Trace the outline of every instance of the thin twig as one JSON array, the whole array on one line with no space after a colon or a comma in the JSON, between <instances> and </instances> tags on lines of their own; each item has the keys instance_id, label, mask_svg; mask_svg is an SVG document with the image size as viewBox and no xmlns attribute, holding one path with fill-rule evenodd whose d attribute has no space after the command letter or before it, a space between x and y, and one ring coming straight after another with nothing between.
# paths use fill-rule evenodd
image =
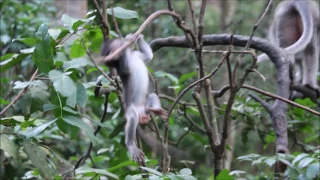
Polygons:
<instances>
[{"instance_id":1,"label":"thin twig","mask_svg":"<svg viewBox=\"0 0 320 180\"><path fill-rule=\"evenodd\" d=\"M86 153L83 154L76 163L74 167L74 170L78 168L84 164L87 158L91 157L90 155L93 145L93 144L94 143L90 142L89 146L86 152ZM107 94L109 93L105 94L104 109L104 110L100 120L100 123L103 123L107 113L108 104L108 100L109 94ZM95 137L101 129L102 128L99 124L94 132ZM95 166L95 165L92 159L90 158L94 166Z\"/></svg>"},{"instance_id":2,"label":"thin twig","mask_svg":"<svg viewBox=\"0 0 320 180\"><path fill-rule=\"evenodd\" d=\"M314 110L305 106L299 104L290 100L277 95L260 89L252 86L243 84L241 87L242 88L249 89L269 97L280 100L289 104L307 111L313 114L320 116L320 112ZM220 97L224 94L223 93L230 89L230 86L228 85L226 86L225 86L218 92L213 92L215 99L216 97ZM254 98L257 97L257 96L250 94L248 95L257 100ZM251 96L256 96L254 97Z\"/></svg>"},{"instance_id":3,"label":"thin twig","mask_svg":"<svg viewBox=\"0 0 320 180\"><path fill-rule=\"evenodd\" d=\"M19 100L28 89L29 86L25 86L27 87L24 87L12 101L0 112L0 116L1 116L14 104ZM34 80L38 73L39 69L36 69L29 81L30 82Z\"/></svg>"},{"instance_id":4,"label":"thin twig","mask_svg":"<svg viewBox=\"0 0 320 180\"><path fill-rule=\"evenodd\" d=\"M188 129L178 140L175 144L177 147L178 145L181 141L191 130L193 126L192 122L190 125L190 127L188 127Z\"/></svg>"},{"instance_id":5,"label":"thin twig","mask_svg":"<svg viewBox=\"0 0 320 180\"><path fill-rule=\"evenodd\" d=\"M107 21L103 14L100 10L100 8L96 0L93 0L94 4L99 16L100 16L103 29L102 27L101 29L103 33L104 38L108 38L109 36L109 26ZM104 3L103 5L105 5Z\"/></svg>"},{"instance_id":6,"label":"thin twig","mask_svg":"<svg viewBox=\"0 0 320 180\"><path fill-rule=\"evenodd\" d=\"M228 51L226 54L220 61L216 68L208 75L194 82L185 88L179 95L176 99L172 106L170 108L168 112L168 119L173 109L178 102L184 95L185 93L195 86L201 82L202 82L214 75L218 70L221 66L226 58L227 55L229 55Z\"/></svg>"},{"instance_id":7,"label":"thin twig","mask_svg":"<svg viewBox=\"0 0 320 180\"><path fill-rule=\"evenodd\" d=\"M114 25L117 33L119 37L122 37L122 35L117 22L116 18L114 14L114 8L113 7L111 8L112 12L112 16Z\"/></svg>"},{"instance_id":8,"label":"thin twig","mask_svg":"<svg viewBox=\"0 0 320 180\"><path fill-rule=\"evenodd\" d=\"M260 76L263 81L267 80L266 79L263 75L264 74L260 73L257 69L252 69L252 71L256 73Z\"/></svg>"},{"instance_id":9,"label":"thin twig","mask_svg":"<svg viewBox=\"0 0 320 180\"><path fill-rule=\"evenodd\" d=\"M85 48L86 52L90 59L93 63L94 65L102 75L112 83L112 85L115 85L113 86L118 87L115 81L113 80L115 79L113 79L106 74L103 70L99 68L97 64L93 59L88 49L87 48L86 46Z\"/></svg>"},{"instance_id":10,"label":"thin twig","mask_svg":"<svg viewBox=\"0 0 320 180\"><path fill-rule=\"evenodd\" d=\"M193 6L191 0L188 0L189 9L191 14L191 18L193 25L195 35L196 34L198 34L197 31L195 18Z\"/></svg>"}]
</instances>

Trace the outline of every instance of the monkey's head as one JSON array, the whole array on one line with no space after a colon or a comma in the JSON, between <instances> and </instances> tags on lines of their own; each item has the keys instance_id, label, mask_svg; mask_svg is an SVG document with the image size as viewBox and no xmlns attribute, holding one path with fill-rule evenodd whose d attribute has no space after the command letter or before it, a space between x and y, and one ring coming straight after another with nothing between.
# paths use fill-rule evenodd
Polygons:
<instances>
[{"instance_id":1,"label":"monkey's head","mask_svg":"<svg viewBox=\"0 0 320 180\"><path fill-rule=\"evenodd\" d=\"M119 48L124 44L124 40L120 39L106 39L108 40L104 40L104 41L101 48L101 56L106 56L112 53Z\"/></svg>"},{"instance_id":2,"label":"monkey's head","mask_svg":"<svg viewBox=\"0 0 320 180\"><path fill-rule=\"evenodd\" d=\"M125 43L123 39L105 39L103 43L101 49L101 56L107 56L111 54L119 48ZM114 65L115 61L119 59L124 54L122 53L121 53L115 57L111 60L109 62L100 62L104 60L103 59L99 62L101 63L105 63L107 66L111 66Z\"/></svg>"}]
</instances>

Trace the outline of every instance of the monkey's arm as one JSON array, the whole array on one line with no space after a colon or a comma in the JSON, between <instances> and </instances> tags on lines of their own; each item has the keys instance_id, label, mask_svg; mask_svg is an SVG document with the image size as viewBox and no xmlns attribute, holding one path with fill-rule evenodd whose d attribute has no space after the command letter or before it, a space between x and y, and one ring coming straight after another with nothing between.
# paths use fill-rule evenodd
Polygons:
<instances>
[{"instance_id":1,"label":"monkey's arm","mask_svg":"<svg viewBox=\"0 0 320 180\"><path fill-rule=\"evenodd\" d=\"M152 50L147 42L145 42L144 37L144 36L140 34L136 42L139 50L141 52L142 58L145 63L147 63L151 61L153 57L153 53Z\"/></svg>"}]
</instances>

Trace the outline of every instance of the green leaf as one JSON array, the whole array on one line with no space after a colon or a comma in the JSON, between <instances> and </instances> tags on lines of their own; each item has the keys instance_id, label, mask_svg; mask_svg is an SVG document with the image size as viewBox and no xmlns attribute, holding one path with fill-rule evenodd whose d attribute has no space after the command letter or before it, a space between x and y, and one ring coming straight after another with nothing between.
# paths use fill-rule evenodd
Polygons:
<instances>
[{"instance_id":1,"label":"green leaf","mask_svg":"<svg viewBox=\"0 0 320 180\"><path fill-rule=\"evenodd\" d=\"M2 105L6 105L10 103L10 102L6 100L1 97L0 98L0 104Z\"/></svg>"},{"instance_id":2,"label":"green leaf","mask_svg":"<svg viewBox=\"0 0 320 180\"><path fill-rule=\"evenodd\" d=\"M125 9L121 7L115 7L114 9L113 7L114 16L121 19L129 19L136 18L138 19L139 17L137 12L130 10ZM113 9L109 8L108 7L107 12L110 15L112 15L112 10Z\"/></svg>"},{"instance_id":3,"label":"green leaf","mask_svg":"<svg viewBox=\"0 0 320 180\"><path fill-rule=\"evenodd\" d=\"M272 166L276 163L276 160L273 158L268 158L264 160L265 163L271 167Z\"/></svg>"},{"instance_id":4,"label":"green leaf","mask_svg":"<svg viewBox=\"0 0 320 180\"><path fill-rule=\"evenodd\" d=\"M241 156L237 158L239 161L251 161L260 157L260 155L256 154L248 154L250 155Z\"/></svg>"},{"instance_id":5,"label":"green leaf","mask_svg":"<svg viewBox=\"0 0 320 180\"><path fill-rule=\"evenodd\" d=\"M46 89L47 89L47 85L42 81L40 80L37 80L33 81L23 82L19 81L15 82L14 85L13 89L22 89L26 87L27 86L33 85L34 86L41 86L45 88Z\"/></svg>"},{"instance_id":6,"label":"green leaf","mask_svg":"<svg viewBox=\"0 0 320 180\"><path fill-rule=\"evenodd\" d=\"M69 61L68 60L67 55L66 57L65 53L61 52L57 52L54 58L54 63L56 67L61 67L64 63L65 62Z\"/></svg>"},{"instance_id":7,"label":"green leaf","mask_svg":"<svg viewBox=\"0 0 320 180\"><path fill-rule=\"evenodd\" d=\"M12 157L17 160L18 158L18 151L15 145L6 135L2 134L0 134L0 149L1 149L6 152Z\"/></svg>"},{"instance_id":8,"label":"green leaf","mask_svg":"<svg viewBox=\"0 0 320 180\"><path fill-rule=\"evenodd\" d=\"M49 72L49 77L50 79L53 83L55 90L61 94L62 96L67 97L68 97L76 93L76 88L75 84L72 79L68 76L67 75L71 73L62 73L61 71L55 70L53 70Z\"/></svg>"},{"instance_id":9,"label":"green leaf","mask_svg":"<svg viewBox=\"0 0 320 180\"><path fill-rule=\"evenodd\" d=\"M314 158L307 157L303 159L299 162L299 163L298 167L301 168L303 168L307 166L312 162L314 161Z\"/></svg>"},{"instance_id":10,"label":"green leaf","mask_svg":"<svg viewBox=\"0 0 320 180\"><path fill-rule=\"evenodd\" d=\"M61 22L62 21L64 26L67 27L71 28L76 21L78 21L78 19L72 17L66 14L63 14L61 18Z\"/></svg>"},{"instance_id":11,"label":"green leaf","mask_svg":"<svg viewBox=\"0 0 320 180\"><path fill-rule=\"evenodd\" d=\"M16 55L18 54L7 53L9 54L5 54L1 56L0 57L0 62L2 62L3 61L11 58L15 55Z\"/></svg>"},{"instance_id":12,"label":"green leaf","mask_svg":"<svg viewBox=\"0 0 320 180\"><path fill-rule=\"evenodd\" d=\"M55 40L57 40L59 36L62 31L61 29L49 29L48 32L51 37Z\"/></svg>"},{"instance_id":13,"label":"green leaf","mask_svg":"<svg viewBox=\"0 0 320 180\"><path fill-rule=\"evenodd\" d=\"M21 123L25 121L25 120L24 116L14 116L10 117L2 118L0 120L0 124L4 125L5 126L9 126L11 127Z\"/></svg>"},{"instance_id":14,"label":"green leaf","mask_svg":"<svg viewBox=\"0 0 320 180\"><path fill-rule=\"evenodd\" d=\"M115 166L109 168L107 169L111 172L120 168L134 165L137 165L137 163L133 161L126 161L124 162L123 162Z\"/></svg>"},{"instance_id":15,"label":"green leaf","mask_svg":"<svg viewBox=\"0 0 320 180\"><path fill-rule=\"evenodd\" d=\"M178 172L182 175L187 175L185 176L192 175L192 171L188 168L184 168L182 169Z\"/></svg>"},{"instance_id":16,"label":"green leaf","mask_svg":"<svg viewBox=\"0 0 320 180\"><path fill-rule=\"evenodd\" d=\"M41 86L35 85L36 86L33 85L29 86L27 93L19 100L18 105L22 110L25 114L33 113L34 112L38 110L41 111L43 110L43 105L48 102L49 96L48 87L45 85Z\"/></svg>"},{"instance_id":17,"label":"green leaf","mask_svg":"<svg viewBox=\"0 0 320 180\"><path fill-rule=\"evenodd\" d=\"M95 146L98 142L98 139L97 138L93 133L93 131L89 125L84 122L79 118L74 116L65 116L61 118L67 123L74 126L78 127L83 130Z\"/></svg>"},{"instance_id":18,"label":"green leaf","mask_svg":"<svg viewBox=\"0 0 320 180\"><path fill-rule=\"evenodd\" d=\"M20 126L22 129L32 126L34 122L36 119L32 119L34 120L29 120L21 123Z\"/></svg>"},{"instance_id":19,"label":"green leaf","mask_svg":"<svg viewBox=\"0 0 320 180\"><path fill-rule=\"evenodd\" d=\"M20 53L25 54L30 54L34 52L35 48L33 47L31 48L22 49L21 48Z\"/></svg>"},{"instance_id":20,"label":"green leaf","mask_svg":"<svg viewBox=\"0 0 320 180\"><path fill-rule=\"evenodd\" d=\"M51 104L44 104L43 107L43 112L49 111L54 109L57 108L58 108L58 106Z\"/></svg>"},{"instance_id":21,"label":"green leaf","mask_svg":"<svg viewBox=\"0 0 320 180\"><path fill-rule=\"evenodd\" d=\"M318 163L314 163L308 166L307 169L306 175L308 179L314 179L317 175L319 178L320 174L320 162L316 162Z\"/></svg>"},{"instance_id":22,"label":"green leaf","mask_svg":"<svg viewBox=\"0 0 320 180\"><path fill-rule=\"evenodd\" d=\"M146 167L142 167L142 165L140 168L154 174L159 176L163 176L164 175L160 172L154 169Z\"/></svg>"},{"instance_id":23,"label":"green leaf","mask_svg":"<svg viewBox=\"0 0 320 180\"><path fill-rule=\"evenodd\" d=\"M110 134L109 137L111 139L116 136L123 130L124 126L126 123L126 121L121 122L123 123L118 124Z\"/></svg>"},{"instance_id":24,"label":"green leaf","mask_svg":"<svg viewBox=\"0 0 320 180\"><path fill-rule=\"evenodd\" d=\"M67 103L67 105L73 108L74 108L76 104L77 104L82 107L84 108L86 104L88 98L87 95L85 87L83 86L84 85L78 82L77 84L77 88L76 93L71 95L72 96L69 96L66 103Z\"/></svg>"},{"instance_id":25,"label":"green leaf","mask_svg":"<svg viewBox=\"0 0 320 180\"><path fill-rule=\"evenodd\" d=\"M77 85L77 89L76 93L77 99L77 104L83 108L84 108L88 99L87 93L85 88L82 83L79 83L78 81Z\"/></svg>"},{"instance_id":26,"label":"green leaf","mask_svg":"<svg viewBox=\"0 0 320 180\"><path fill-rule=\"evenodd\" d=\"M93 63L86 58L78 58L74 59L70 61L65 62L63 65L64 71L66 71L71 68L78 68L83 67L88 65L93 66Z\"/></svg>"},{"instance_id":27,"label":"green leaf","mask_svg":"<svg viewBox=\"0 0 320 180\"><path fill-rule=\"evenodd\" d=\"M67 105L73 108L75 108L76 103L77 99L76 98L76 94L72 94L67 98L66 103Z\"/></svg>"},{"instance_id":28,"label":"green leaf","mask_svg":"<svg viewBox=\"0 0 320 180\"><path fill-rule=\"evenodd\" d=\"M48 73L53 67L53 49L51 46L51 39L48 33L48 27L44 24L42 24L39 28L36 34L37 39L38 38L35 44L35 49L32 58L36 65L42 73Z\"/></svg>"},{"instance_id":29,"label":"green leaf","mask_svg":"<svg viewBox=\"0 0 320 180\"><path fill-rule=\"evenodd\" d=\"M295 158L292 163L293 164L297 163L297 162L306 157L309 156L309 155L305 153L302 153L300 154L296 157Z\"/></svg>"},{"instance_id":30,"label":"green leaf","mask_svg":"<svg viewBox=\"0 0 320 180\"><path fill-rule=\"evenodd\" d=\"M75 32L81 25L82 25L87 22L89 22L89 20L87 19L82 19L80 20L79 20L73 23L72 28Z\"/></svg>"},{"instance_id":31,"label":"green leaf","mask_svg":"<svg viewBox=\"0 0 320 180\"><path fill-rule=\"evenodd\" d=\"M179 79L179 84L180 84L193 77L196 75L196 72L190 72L192 73L183 74Z\"/></svg>"},{"instance_id":32,"label":"green leaf","mask_svg":"<svg viewBox=\"0 0 320 180\"><path fill-rule=\"evenodd\" d=\"M233 170L235 171L231 171L229 175L233 176L234 175L238 176L238 178L241 174L245 174L247 172L239 170Z\"/></svg>"},{"instance_id":33,"label":"green leaf","mask_svg":"<svg viewBox=\"0 0 320 180\"><path fill-rule=\"evenodd\" d=\"M33 143L29 140L28 140L23 143L24 150L31 161L33 166L39 171L43 179L50 179L56 175L57 173L55 169L48 163L45 152L38 146Z\"/></svg>"},{"instance_id":34,"label":"green leaf","mask_svg":"<svg viewBox=\"0 0 320 180\"><path fill-rule=\"evenodd\" d=\"M67 134L72 138L74 138L78 136L79 128L75 126L71 125L63 120L64 119L60 118L56 121L56 123L59 129L63 132Z\"/></svg>"},{"instance_id":35,"label":"green leaf","mask_svg":"<svg viewBox=\"0 0 320 180\"><path fill-rule=\"evenodd\" d=\"M28 131L25 135L28 140L30 137L34 137L38 135L40 133L46 128L53 123L57 121L57 117L56 119L54 119L50 121L44 123Z\"/></svg>"},{"instance_id":36,"label":"green leaf","mask_svg":"<svg viewBox=\"0 0 320 180\"><path fill-rule=\"evenodd\" d=\"M21 61L25 59L28 55L29 54L16 54L14 55L9 58L5 60L0 63L0 68L1 72L3 72L9 69L17 64L21 63ZM9 57L7 56L3 55L6 57Z\"/></svg>"},{"instance_id":37,"label":"green leaf","mask_svg":"<svg viewBox=\"0 0 320 180\"><path fill-rule=\"evenodd\" d=\"M76 58L84 56L86 53L85 49L80 39L77 39L77 41L76 39L71 47L70 54L70 58Z\"/></svg>"},{"instance_id":38,"label":"green leaf","mask_svg":"<svg viewBox=\"0 0 320 180\"><path fill-rule=\"evenodd\" d=\"M70 30L65 28L60 28L62 27L58 28L62 31L61 32L57 38L58 39L62 39L63 38L70 33Z\"/></svg>"},{"instance_id":39,"label":"green leaf","mask_svg":"<svg viewBox=\"0 0 320 180\"><path fill-rule=\"evenodd\" d=\"M75 111L69 107L68 106L64 106L63 109L64 111L74 114L80 114L76 111Z\"/></svg>"},{"instance_id":40,"label":"green leaf","mask_svg":"<svg viewBox=\"0 0 320 180\"><path fill-rule=\"evenodd\" d=\"M19 38L21 39L12 40L14 41L12 42L17 41L21 42L30 46L34 46L36 42L36 39L34 38Z\"/></svg>"},{"instance_id":41,"label":"green leaf","mask_svg":"<svg viewBox=\"0 0 320 180\"><path fill-rule=\"evenodd\" d=\"M216 180L233 180L234 178L228 174L231 172L227 171L229 170L223 169L216 178Z\"/></svg>"},{"instance_id":42,"label":"green leaf","mask_svg":"<svg viewBox=\"0 0 320 180\"><path fill-rule=\"evenodd\" d=\"M115 179L119 179L117 175L114 174L109 172L106 170L102 169L98 169L86 167L81 167L77 169L76 169L75 173L78 174L82 174L90 172L93 172L98 174L102 174Z\"/></svg>"},{"instance_id":43,"label":"green leaf","mask_svg":"<svg viewBox=\"0 0 320 180\"><path fill-rule=\"evenodd\" d=\"M74 179L73 167L71 163L66 160L53 151L53 150L46 146L47 149L50 149L50 152L52 152L54 156L52 159L53 159L54 163L57 168L57 170L63 177L63 179ZM62 180L62 178L60 179Z\"/></svg>"},{"instance_id":44,"label":"green leaf","mask_svg":"<svg viewBox=\"0 0 320 180\"><path fill-rule=\"evenodd\" d=\"M178 84L178 78L169 73L167 73L162 71L159 71L155 72L155 77L165 77L169 79L175 83L173 84Z\"/></svg>"}]
</instances>

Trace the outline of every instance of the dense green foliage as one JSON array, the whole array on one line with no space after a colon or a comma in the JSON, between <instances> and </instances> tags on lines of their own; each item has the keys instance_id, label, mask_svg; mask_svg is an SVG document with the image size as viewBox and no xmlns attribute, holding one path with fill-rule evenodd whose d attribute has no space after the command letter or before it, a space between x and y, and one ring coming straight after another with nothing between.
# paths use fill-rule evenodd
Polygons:
<instances>
[{"instance_id":1,"label":"dense green foliage","mask_svg":"<svg viewBox=\"0 0 320 180\"><path fill-rule=\"evenodd\" d=\"M0 178L11 179L32 178L61 179L72 174L74 165L92 142L93 150L83 166L75 170L75 178L102 179L106 177L113 179L137 179L147 172L150 179L213 179L212 166L213 158L208 146L208 139L205 133L198 132L190 123L186 117L190 118L197 124L201 124L199 112L195 106L179 106L169 118L169 138L173 145L189 154L187 158L172 157L170 173L164 174L159 170L162 155L146 145L143 146L147 158L146 163L147 167L141 167L131 160L124 143L124 131L125 119L116 93L112 92L109 97L106 121L101 124L100 119L104 109L104 97L94 97L94 90L96 79L102 76L87 53L91 54L93 58L98 58L103 35L98 24L99 19L94 11L90 10L85 19L77 19L65 14L61 18L63 26L53 24L55 9L52 1L24 1L13 0L0 2L1 10L1 57L0 61L1 77L0 105L2 110L16 97L21 90L28 86L27 92L0 118ZM274 163L279 160L289 166L285 174L290 179L307 179L320 178L319 164L320 154L319 146L320 130L319 120L317 116L295 107L290 107L288 113L288 127L291 155L274 155L275 134L268 114L260 105L247 96L247 90L242 90L237 95L231 114L237 129L233 149L227 146L227 151L234 151L231 169L224 169L216 179L233 179L239 177L246 177L250 179L274 179ZM190 49L164 48L155 53L153 61L148 65L148 69L156 79L161 93L174 98L188 85L196 80L196 60ZM205 20L205 34L214 34L232 32L236 34L249 35L253 26L263 9L264 3L260 1L239 1L235 16L232 17L232 24L224 31L219 26L219 7L215 4L208 4ZM147 17L156 10L167 9L166 2L160 0L153 2L140 0L115 3L114 13L122 34L134 33ZM162 16L152 22L143 33L147 41L161 37L184 35L169 16ZM259 75L253 74L246 80L249 84L271 92L276 92L276 80L274 66L270 63L264 63L261 72L268 79L264 83ZM224 78L227 71L223 68L212 79L214 90L218 90L226 84L228 80ZM215 54L204 54L204 63L208 72L214 69L220 57ZM192 23L188 15L184 15L188 9L187 3L182 1L174 1L173 5L191 27ZM220 126L224 114L226 97L217 100L220 106L216 108L218 121ZM254 35L265 37L269 14ZM111 14L109 8L107 12L110 26L110 38L117 37ZM320 110L310 99L298 99L297 102L310 108ZM240 72L248 65L249 57L244 57L240 66ZM193 104L190 90L182 100ZM156 122L162 134L164 123L158 118ZM163 97L162 102L167 109L172 102ZM112 87L107 79L102 78L103 87ZM94 130L98 124L102 129L95 137ZM226 47L210 47L213 49L226 50ZM38 68L33 81L28 81ZM195 6L196 17L198 16L199 6ZM109 68L100 66L107 73Z\"/></svg>"}]
</instances>

